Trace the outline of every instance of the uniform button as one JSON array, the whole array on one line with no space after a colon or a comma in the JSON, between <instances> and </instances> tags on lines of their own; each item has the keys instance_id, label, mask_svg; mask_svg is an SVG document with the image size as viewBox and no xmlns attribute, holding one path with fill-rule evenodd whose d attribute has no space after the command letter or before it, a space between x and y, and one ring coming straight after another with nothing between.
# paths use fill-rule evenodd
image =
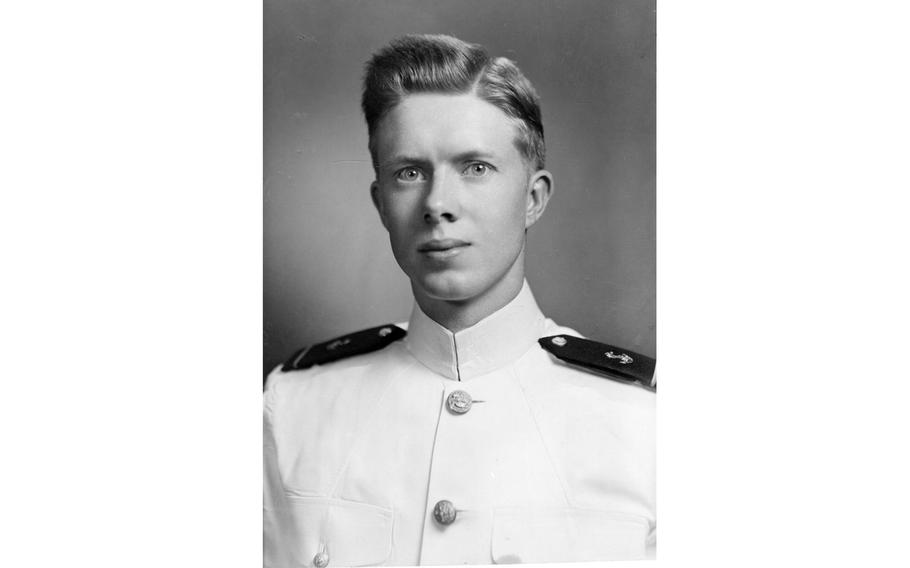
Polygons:
<instances>
[{"instance_id":1,"label":"uniform button","mask_svg":"<svg viewBox=\"0 0 910 568\"><path fill-rule=\"evenodd\" d=\"M313 561L313 565L317 568L325 568L329 563L329 555L325 552L319 552L314 556Z\"/></svg>"},{"instance_id":2,"label":"uniform button","mask_svg":"<svg viewBox=\"0 0 910 568\"><path fill-rule=\"evenodd\" d=\"M442 500L437 502L434 508L433 513L434 519L440 524L445 526L454 522L456 518L456 511L453 503L447 500Z\"/></svg>"},{"instance_id":3,"label":"uniform button","mask_svg":"<svg viewBox=\"0 0 910 568\"><path fill-rule=\"evenodd\" d=\"M450 412L457 414L465 414L471 409L473 401L470 394L461 390L452 391L447 398L447 406Z\"/></svg>"},{"instance_id":4,"label":"uniform button","mask_svg":"<svg viewBox=\"0 0 910 568\"><path fill-rule=\"evenodd\" d=\"M567 344L567 340L563 337L559 336L551 338L551 341L554 345L559 346L564 346Z\"/></svg>"}]
</instances>

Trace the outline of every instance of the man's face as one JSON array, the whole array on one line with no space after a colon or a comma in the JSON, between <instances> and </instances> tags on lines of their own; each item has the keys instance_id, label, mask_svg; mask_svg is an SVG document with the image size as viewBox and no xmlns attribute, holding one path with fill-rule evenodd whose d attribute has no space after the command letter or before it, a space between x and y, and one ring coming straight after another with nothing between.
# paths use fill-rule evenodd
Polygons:
<instances>
[{"instance_id":1,"label":"man's face","mask_svg":"<svg viewBox=\"0 0 910 568\"><path fill-rule=\"evenodd\" d=\"M471 300L505 280L523 280L525 229L533 223L543 210L535 208L535 188L540 186L540 172L535 173L515 144L517 128L507 115L491 104L471 94L415 94L406 97L384 117L375 134L379 170L371 192L384 225L389 232L392 249L398 263L411 280L415 294L448 301ZM549 192L549 176L544 172L545 189Z\"/></svg>"}]
</instances>

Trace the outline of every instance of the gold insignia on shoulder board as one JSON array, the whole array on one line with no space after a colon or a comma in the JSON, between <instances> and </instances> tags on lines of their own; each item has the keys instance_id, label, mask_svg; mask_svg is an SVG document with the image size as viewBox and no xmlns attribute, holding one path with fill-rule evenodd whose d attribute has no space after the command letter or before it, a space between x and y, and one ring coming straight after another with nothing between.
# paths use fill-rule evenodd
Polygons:
<instances>
[{"instance_id":1,"label":"gold insignia on shoulder board","mask_svg":"<svg viewBox=\"0 0 910 568\"><path fill-rule=\"evenodd\" d=\"M350 344L351 341L350 338L346 338L342 339L336 340L329 344L326 348L328 350L334 350L342 346Z\"/></svg>"},{"instance_id":2,"label":"gold insignia on shoulder board","mask_svg":"<svg viewBox=\"0 0 910 568\"><path fill-rule=\"evenodd\" d=\"M619 354L615 354L611 351L609 351L604 354L611 359L619 359L620 364L626 365L630 364L634 361L632 357L624 353Z\"/></svg>"}]
</instances>

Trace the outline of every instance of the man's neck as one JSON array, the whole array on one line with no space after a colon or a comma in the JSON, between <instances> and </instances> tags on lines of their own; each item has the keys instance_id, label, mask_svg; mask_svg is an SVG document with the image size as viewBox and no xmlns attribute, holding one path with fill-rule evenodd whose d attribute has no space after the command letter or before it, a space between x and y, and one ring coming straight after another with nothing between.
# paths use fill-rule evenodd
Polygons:
<instances>
[{"instance_id":1,"label":"man's neck","mask_svg":"<svg viewBox=\"0 0 910 568\"><path fill-rule=\"evenodd\" d=\"M472 326L505 306L515 298L520 292L524 283L524 271L522 269L511 272L489 289L477 296L466 300L451 301L433 298L422 295L415 289L414 294L419 307L426 315L450 331L456 333Z\"/></svg>"}]
</instances>

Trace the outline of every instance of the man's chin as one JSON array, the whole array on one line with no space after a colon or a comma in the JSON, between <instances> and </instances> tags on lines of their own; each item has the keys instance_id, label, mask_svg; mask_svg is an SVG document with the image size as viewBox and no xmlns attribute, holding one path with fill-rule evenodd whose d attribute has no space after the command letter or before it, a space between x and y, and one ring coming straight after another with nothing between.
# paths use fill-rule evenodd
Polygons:
<instances>
[{"instance_id":1,"label":"man's chin","mask_svg":"<svg viewBox=\"0 0 910 568\"><path fill-rule=\"evenodd\" d=\"M417 279L412 279L412 285L415 295L419 294L427 298L443 301L454 302L466 301L478 294L477 285L458 275L450 272L445 274L436 273L422 276Z\"/></svg>"}]
</instances>

